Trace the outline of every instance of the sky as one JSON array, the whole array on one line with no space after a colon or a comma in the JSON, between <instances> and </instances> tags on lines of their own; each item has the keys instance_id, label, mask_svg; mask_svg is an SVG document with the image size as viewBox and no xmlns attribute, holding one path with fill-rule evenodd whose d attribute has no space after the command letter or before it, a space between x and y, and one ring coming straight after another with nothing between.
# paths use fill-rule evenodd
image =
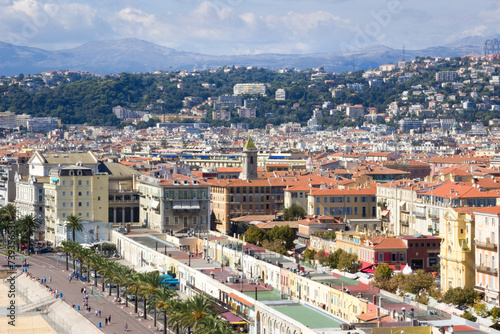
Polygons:
<instances>
[{"instance_id":1,"label":"sky","mask_svg":"<svg viewBox=\"0 0 500 334\"><path fill-rule=\"evenodd\" d=\"M408 49L419 49L451 43L462 38L473 36L487 37L500 33L500 2L496 0L481 0L481 6L470 0L260 0L69 0L0 0L0 41L52 50L71 48L91 41L136 38L179 50L209 54L307 53L347 51L379 44L399 49L404 45Z\"/></svg>"}]
</instances>

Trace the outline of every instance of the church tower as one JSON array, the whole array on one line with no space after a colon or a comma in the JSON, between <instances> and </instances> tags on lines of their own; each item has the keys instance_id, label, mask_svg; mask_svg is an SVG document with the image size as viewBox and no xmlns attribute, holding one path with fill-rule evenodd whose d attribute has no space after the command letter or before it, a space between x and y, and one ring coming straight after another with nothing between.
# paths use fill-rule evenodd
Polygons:
<instances>
[{"instance_id":1,"label":"church tower","mask_svg":"<svg viewBox=\"0 0 500 334\"><path fill-rule=\"evenodd\" d=\"M249 137L243 149L242 156L242 171L240 175L240 179L245 180L250 180L258 178L257 171L257 156L258 150L255 145L251 137Z\"/></svg>"}]
</instances>

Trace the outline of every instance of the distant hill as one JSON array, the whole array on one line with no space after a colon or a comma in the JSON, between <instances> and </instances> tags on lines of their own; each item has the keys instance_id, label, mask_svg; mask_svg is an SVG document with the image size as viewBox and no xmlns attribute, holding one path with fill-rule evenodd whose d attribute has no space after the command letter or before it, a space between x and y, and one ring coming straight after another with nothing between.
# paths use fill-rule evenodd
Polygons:
<instances>
[{"instance_id":1,"label":"distant hill","mask_svg":"<svg viewBox=\"0 0 500 334\"><path fill-rule=\"evenodd\" d=\"M172 71L177 70L209 69L232 65L261 67L270 69L289 68L295 68L304 69L323 66L327 71L342 72L363 69L375 68L382 64L394 63L402 59L402 51L379 45L355 51L327 53L299 54L269 54L216 56L180 51L137 39L123 39L118 40L90 42L72 49L52 51L0 42L0 75L34 74L50 70L85 70L93 73L108 74L127 72L152 72L158 70ZM405 50L406 60L412 59L416 56L447 57L482 54L482 48L485 38L470 37L451 44L419 50Z\"/></svg>"}]
</instances>

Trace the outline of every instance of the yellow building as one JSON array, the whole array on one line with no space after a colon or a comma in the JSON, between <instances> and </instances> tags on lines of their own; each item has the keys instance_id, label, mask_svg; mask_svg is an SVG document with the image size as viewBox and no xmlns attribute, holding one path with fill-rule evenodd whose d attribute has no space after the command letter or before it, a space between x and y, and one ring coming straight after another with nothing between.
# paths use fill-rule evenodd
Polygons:
<instances>
[{"instance_id":1,"label":"yellow building","mask_svg":"<svg viewBox=\"0 0 500 334\"><path fill-rule=\"evenodd\" d=\"M475 259L475 251L472 245L475 233L474 230L474 218L473 211L479 209L474 207L458 207L456 208L448 208L444 214L444 218L441 222L440 233L439 237L443 238L441 244L440 257L441 279L441 293L446 292L449 288L456 287L475 286L475 271L474 267Z\"/></svg>"},{"instance_id":2,"label":"yellow building","mask_svg":"<svg viewBox=\"0 0 500 334\"><path fill-rule=\"evenodd\" d=\"M108 173L94 173L91 168L73 165L51 169L49 176L49 183L44 183L45 197L45 239L57 244L56 239L65 239L66 233L64 226L68 216L73 215L81 217L81 221L97 221L108 222Z\"/></svg>"},{"instance_id":3,"label":"yellow building","mask_svg":"<svg viewBox=\"0 0 500 334\"><path fill-rule=\"evenodd\" d=\"M310 215L326 215L334 217L344 217L348 219L370 218L377 218L376 210L377 200L376 194L377 192L376 188L368 188L366 189L351 189L347 190L335 189L324 189L312 191L308 195L308 200L307 213Z\"/></svg>"}]
</instances>

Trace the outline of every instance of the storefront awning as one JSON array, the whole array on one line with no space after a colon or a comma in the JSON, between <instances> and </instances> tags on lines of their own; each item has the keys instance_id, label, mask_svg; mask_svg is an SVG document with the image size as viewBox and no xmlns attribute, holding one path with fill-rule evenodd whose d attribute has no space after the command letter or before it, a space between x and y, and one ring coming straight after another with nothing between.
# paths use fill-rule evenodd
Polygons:
<instances>
[{"instance_id":1,"label":"storefront awning","mask_svg":"<svg viewBox=\"0 0 500 334\"><path fill-rule=\"evenodd\" d=\"M253 304L245 299L236 295L237 294L231 293L230 292L229 297L239 302L244 304L245 305L249 306L253 306Z\"/></svg>"},{"instance_id":2,"label":"storefront awning","mask_svg":"<svg viewBox=\"0 0 500 334\"><path fill-rule=\"evenodd\" d=\"M151 207L154 209L158 209L159 207L160 202L156 200L153 200L151 203Z\"/></svg>"},{"instance_id":3,"label":"storefront awning","mask_svg":"<svg viewBox=\"0 0 500 334\"><path fill-rule=\"evenodd\" d=\"M222 313L221 316L226 319L226 320L232 324L246 324L246 322L241 318L231 312L224 312L226 313Z\"/></svg>"},{"instance_id":4,"label":"storefront awning","mask_svg":"<svg viewBox=\"0 0 500 334\"><path fill-rule=\"evenodd\" d=\"M390 210L383 210L381 214L381 215L385 217L386 216L390 213Z\"/></svg>"}]
</instances>

